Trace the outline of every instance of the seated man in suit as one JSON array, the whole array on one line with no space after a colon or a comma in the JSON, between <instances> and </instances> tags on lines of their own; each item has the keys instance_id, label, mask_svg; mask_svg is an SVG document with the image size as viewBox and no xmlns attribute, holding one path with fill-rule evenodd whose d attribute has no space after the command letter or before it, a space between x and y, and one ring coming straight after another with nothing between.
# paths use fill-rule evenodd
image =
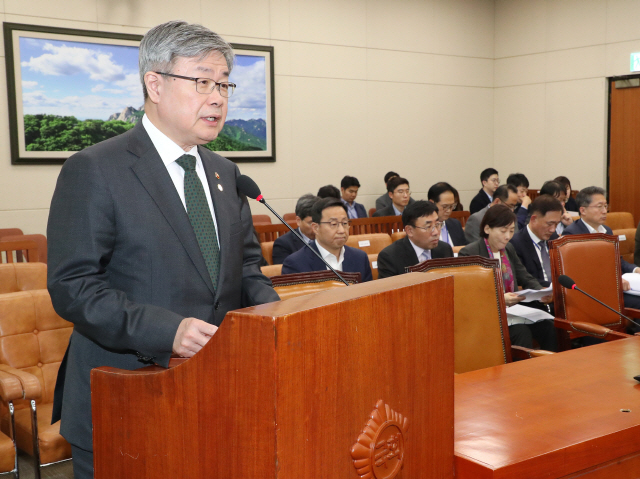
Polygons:
<instances>
[{"instance_id":1,"label":"seated man in suit","mask_svg":"<svg viewBox=\"0 0 640 479\"><path fill-rule=\"evenodd\" d=\"M480 225L485 214L492 205L503 204L507 206L513 211L516 207L518 203L517 189L512 185L500 185L494 192L493 201L478 212L471 214L466 223L464 231L468 243L472 243L480 238ZM515 228L516 233L519 228L516 221Z\"/></svg>"},{"instance_id":2,"label":"seated man in suit","mask_svg":"<svg viewBox=\"0 0 640 479\"><path fill-rule=\"evenodd\" d=\"M473 214L484 208L492 202L494 198L494 193L500 184L498 171L493 168L487 168L481 172L480 179L481 179L482 187L477 194L472 200L470 204L470 213Z\"/></svg>"},{"instance_id":3,"label":"seated man in suit","mask_svg":"<svg viewBox=\"0 0 640 479\"><path fill-rule=\"evenodd\" d=\"M460 221L454 218L450 218L451 213L457 206L455 199L454 189L449 183L443 182L439 182L430 187L428 194L428 200L436 204L438 211L438 220L443 224L440 233L440 240L452 246L464 246L469 243L466 238Z\"/></svg>"},{"instance_id":4,"label":"seated man in suit","mask_svg":"<svg viewBox=\"0 0 640 479\"><path fill-rule=\"evenodd\" d=\"M408 180L401 177L393 177L387 184L388 195L391 201L391 205L387 207L377 210L372 217L397 216L401 215L405 208L409 203L411 193Z\"/></svg>"},{"instance_id":5,"label":"seated man in suit","mask_svg":"<svg viewBox=\"0 0 640 479\"><path fill-rule=\"evenodd\" d=\"M519 203L514 212L516 213L517 221L519 229L525 228L529 214L528 207L531 203L531 199L528 195L529 182L526 176L521 173L516 173L514 174L510 174L507 179L507 184L511 184L516 187Z\"/></svg>"},{"instance_id":6,"label":"seated man in suit","mask_svg":"<svg viewBox=\"0 0 640 479\"><path fill-rule=\"evenodd\" d=\"M347 272L361 272L361 282L372 281L372 272L367 254L360 250L345 245L349 235L349 221L346 208L340 199L330 198L324 198L316 202L312 210L312 228L315 234L315 240L311 243L311 247L318 252L335 270ZM327 266L311 251L305 247L286 258L283 264L282 274L300 273L327 270Z\"/></svg>"},{"instance_id":7,"label":"seated man in suit","mask_svg":"<svg viewBox=\"0 0 640 479\"><path fill-rule=\"evenodd\" d=\"M296 230L309 245L316 237L311 225L312 221L311 215L313 206L319 199L318 197L310 194L306 194L299 198L295 208L296 220L298 227ZM274 242L272 256L273 260L273 264L282 264L287 257L305 246L297 236L289 232L277 238Z\"/></svg>"},{"instance_id":8,"label":"seated man in suit","mask_svg":"<svg viewBox=\"0 0 640 479\"><path fill-rule=\"evenodd\" d=\"M564 233L565 228L573 223L573 218L566 210L566 203L567 197L566 190L563 185L553 180L551 181L546 181L543 185L539 192L540 195L549 195L559 200L563 206L564 210L561 220L556 229L556 233L561 237Z\"/></svg>"},{"instance_id":9,"label":"seated man in suit","mask_svg":"<svg viewBox=\"0 0 640 479\"><path fill-rule=\"evenodd\" d=\"M389 193L385 193L376 199L375 206L376 210L380 210L384 208L388 207L392 205L392 201L388 194ZM387 186L390 179L400 176L397 172L389 171L384 175L385 190ZM411 197L408 204L412 204L415 200Z\"/></svg>"},{"instance_id":10,"label":"seated man in suit","mask_svg":"<svg viewBox=\"0 0 640 479\"><path fill-rule=\"evenodd\" d=\"M355 202L360 184L356 177L346 176L341 181L341 198L347 209L349 219L366 218L368 217L367 213L363 205Z\"/></svg>"},{"instance_id":11,"label":"seated man in suit","mask_svg":"<svg viewBox=\"0 0 640 479\"><path fill-rule=\"evenodd\" d=\"M409 206L403 211L402 218L404 229L406 236L383 249L378 256L378 277L383 278L403 274L406 267L415 265L428 259L453 257L453 251L450 245L439 240L442 223L438 219L438 208L433 202L420 200Z\"/></svg>"},{"instance_id":12,"label":"seated man in suit","mask_svg":"<svg viewBox=\"0 0 640 479\"><path fill-rule=\"evenodd\" d=\"M341 195L340 194L340 190L336 187L332 185L326 185L324 186L319 188L317 195L319 198L326 198L330 197L340 199Z\"/></svg>"}]
</instances>

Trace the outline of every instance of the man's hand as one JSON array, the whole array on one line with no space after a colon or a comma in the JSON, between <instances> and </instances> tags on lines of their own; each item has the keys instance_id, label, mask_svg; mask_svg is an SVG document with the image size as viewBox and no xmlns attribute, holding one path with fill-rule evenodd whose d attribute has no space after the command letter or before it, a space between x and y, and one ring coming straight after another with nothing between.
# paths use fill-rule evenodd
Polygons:
<instances>
[{"instance_id":1,"label":"man's hand","mask_svg":"<svg viewBox=\"0 0 640 479\"><path fill-rule=\"evenodd\" d=\"M216 332L219 327L195 318L184 318L180 324L176 333L173 344L173 353L179 356L189 358L193 356L204 347L204 346Z\"/></svg>"},{"instance_id":2,"label":"man's hand","mask_svg":"<svg viewBox=\"0 0 640 479\"><path fill-rule=\"evenodd\" d=\"M630 284L626 279L622 278L621 277L622 281L623 291L628 291L631 289Z\"/></svg>"},{"instance_id":3,"label":"man's hand","mask_svg":"<svg viewBox=\"0 0 640 479\"><path fill-rule=\"evenodd\" d=\"M561 221L563 225L568 226L573 223L573 217L566 212L566 210L565 210L561 218Z\"/></svg>"},{"instance_id":4,"label":"man's hand","mask_svg":"<svg viewBox=\"0 0 640 479\"><path fill-rule=\"evenodd\" d=\"M506 306L507 307L509 307L519 303L524 299L524 296L519 295L515 293L505 293L504 295Z\"/></svg>"},{"instance_id":5,"label":"man's hand","mask_svg":"<svg viewBox=\"0 0 640 479\"><path fill-rule=\"evenodd\" d=\"M548 304L552 302L553 300L553 294L549 294L549 295L543 297L539 300L544 304Z\"/></svg>"},{"instance_id":6,"label":"man's hand","mask_svg":"<svg viewBox=\"0 0 640 479\"><path fill-rule=\"evenodd\" d=\"M528 208L532 201L530 197L527 195L521 198L521 206L524 208Z\"/></svg>"}]
</instances>

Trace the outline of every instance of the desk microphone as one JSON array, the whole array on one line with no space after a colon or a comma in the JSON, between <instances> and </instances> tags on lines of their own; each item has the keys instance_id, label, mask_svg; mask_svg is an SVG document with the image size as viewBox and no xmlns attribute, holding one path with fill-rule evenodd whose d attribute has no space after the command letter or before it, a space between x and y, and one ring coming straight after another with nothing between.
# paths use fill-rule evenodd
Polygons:
<instances>
[{"instance_id":1,"label":"desk microphone","mask_svg":"<svg viewBox=\"0 0 640 479\"><path fill-rule=\"evenodd\" d=\"M317 252L300 236L300 234L291 227L266 201L261 193L259 186L249 177L245 175L241 175L236 178L236 184L237 188L240 193L265 205L289 230L327 266L347 287L351 285Z\"/></svg>"},{"instance_id":2,"label":"desk microphone","mask_svg":"<svg viewBox=\"0 0 640 479\"><path fill-rule=\"evenodd\" d=\"M569 277L565 275L559 275L558 282L565 288L579 291L593 300L599 303L615 313L621 316L627 320L635 325L640 327L640 325L625 315L599 300L582 290L578 288L573 280Z\"/></svg>"}]
</instances>

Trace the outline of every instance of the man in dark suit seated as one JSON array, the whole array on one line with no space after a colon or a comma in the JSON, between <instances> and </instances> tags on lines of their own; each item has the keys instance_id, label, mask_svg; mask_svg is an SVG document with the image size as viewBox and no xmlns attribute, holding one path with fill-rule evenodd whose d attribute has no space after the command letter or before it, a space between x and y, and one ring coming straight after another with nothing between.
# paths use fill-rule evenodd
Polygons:
<instances>
[{"instance_id":1,"label":"man in dark suit seated","mask_svg":"<svg viewBox=\"0 0 640 479\"><path fill-rule=\"evenodd\" d=\"M362 282L373 280L368 255L361 250L344 245L349 237L349 221L346 208L340 199L326 198L316 202L312 210L312 227L315 234L315 239L310 246L324 258L335 270L347 272L360 272ZM283 264L282 274L298 273L327 270L327 266L308 248L304 247L286 258Z\"/></svg>"},{"instance_id":2,"label":"man in dark suit seated","mask_svg":"<svg viewBox=\"0 0 640 479\"><path fill-rule=\"evenodd\" d=\"M517 190L517 195L519 200L519 204L514 211L516 215L519 229L525 228L529 214L528 208L531 202L531 199L528 194L529 181L525 175L521 173L515 173L508 176L506 183L515 186Z\"/></svg>"},{"instance_id":3,"label":"man in dark suit seated","mask_svg":"<svg viewBox=\"0 0 640 479\"><path fill-rule=\"evenodd\" d=\"M493 168L487 168L481 172L480 176L482 187L476 196L471 201L469 210L472 215L484 208L492 202L494 193L500 183L498 171Z\"/></svg>"},{"instance_id":4,"label":"man in dark suit seated","mask_svg":"<svg viewBox=\"0 0 640 479\"><path fill-rule=\"evenodd\" d=\"M556 233L560 236L564 235L564 230L574 222L573 218L566 210L566 204L567 196L566 191L563 185L553 180L545 182L539 191L539 195L549 195L559 200L564 209L561 220L556 229Z\"/></svg>"},{"instance_id":5,"label":"man in dark suit seated","mask_svg":"<svg viewBox=\"0 0 640 479\"><path fill-rule=\"evenodd\" d=\"M406 267L415 265L428 259L453 257L452 247L439 239L442 224L438 219L438 208L433 202L420 200L409 206L403 211L402 218L404 229L406 236L383 249L378 256L378 277L383 278L403 274Z\"/></svg>"},{"instance_id":6,"label":"man in dark suit seated","mask_svg":"<svg viewBox=\"0 0 640 479\"><path fill-rule=\"evenodd\" d=\"M377 210L372 217L397 216L401 215L404 209L409 203L411 193L408 180L401 177L393 177L387 184L388 195L391 201L391 205L387 207Z\"/></svg>"},{"instance_id":7,"label":"man in dark suit seated","mask_svg":"<svg viewBox=\"0 0 640 479\"><path fill-rule=\"evenodd\" d=\"M313 206L320 198L311 194L306 194L299 198L295 208L296 220L298 227L296 230L307 243L311 243L316 237L311 225L312 221L311 215ZM277 238L274 242L272 256L273 264L282 264L287 257L305 246L297 236L289 232Z\"/></svg>"},{"instance_id":8,"label":"man in dark suit seated","mask_svg":"<svg viewBox=\"0 0 640 479\"><path fill-rule=\"evenodd\" d=\"M349 176L345 176L341 181L341 198L347 209L349 219L366 218L368 217L366 210L362 204L355 202L360 185L359 181L355 177Z\"/></svg>"},{"instance_id":9,"label":"man in dark suit seated","mask_svg":"<svg viewBox=\"0 0 640 479\"><path fill-rule=\"evenodd\" d=\"M428 194L429 201L435 203L438 209L438 221L443 223L440 233L440 240L452 246L464 246L469 243L466 238L460 221L454 218L450 218L451 212L455 210L457 204L455 200L454 189L449 183L443 182L439 182L430 187Z\"/></svg>"},{"instance_id":10,"label":"man in dark suit seated","mask_svg":"<svg viewBox=\"0 0 640 479\"><path fill-rule=\"evenodd\" d=\"M513 185L501 185L495 190L493 201L478 212L471 214L465 225L464 233L469 244L481 238L480 226L486 213L491 206L499 204L503 204L507 206L513 211L516 207L518 203L517 190ZM519 229L518 226L516 221L515 228L516 233Z\"/></svg>"},{"instance_id":11,"label":"man in dark suit seated","mask_svg":"<svg viewBox=\"0 0 640 479\"><path fill-rule=\"evenodd\" d=\"M387 207L391 206L392 202L391 199L386 192L376 199L375 206L376 210L380 210ZM385 174L384 178L385 188L386 189L390 179L400 176L397 172L390 171ZM411 197L408 204L412 204L415 200Z\"/></svg>"}]
</instances>

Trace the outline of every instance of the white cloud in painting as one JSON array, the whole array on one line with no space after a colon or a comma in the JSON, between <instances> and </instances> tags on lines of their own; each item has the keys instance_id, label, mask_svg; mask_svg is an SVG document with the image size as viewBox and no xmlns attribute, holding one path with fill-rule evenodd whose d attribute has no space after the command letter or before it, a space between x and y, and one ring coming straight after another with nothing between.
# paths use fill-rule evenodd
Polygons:
<instances>
[{"instance_id":1,"label":"white cloud in painting","mask_svg":"<svg viewBox=\"0 0 640 479\"><path fill-rule=\"evenodd\" d=\"M36 81L31 81L23 80L22 83L22 88L25 89L29 89L34 88L38 86L38 82Z\"/></svg>"},{"instance_id":2,"label":"white cloud in painting","mask_svg":"<svg viewBox=\"0 0 640 479\"><path fill-rule=\"evenodd\" d=\"M229 100L229 119L243 119L260 118L265 119L266 113L266 97L265 74L264 62L258 62L249 66L236 66L232 73L233 79L239 83L234 94Z\"/></svg>"},{"instance_id":3,"label":"white cloud in painting","mask_svg":"<svg viewBox=\"0 0 640 479\"><path fill-rule=\"evenodd\" d=\"M125 91L121 89L106 88L105 84L97 84L96 86L91 89L91 91L95 93L100 92L110 93L115 94L121 94L125 93Z\"/></svg>"},{"instance_id":4,"label":"white cloud in painting","mask_svg":"<svg viewBox=\"0 0 640 479\"><path fill-rule=\"evenodd\" d=\"M27 61L23 61L21 65L33 71L48 75L60 76L82 73L88 74L90 79L98 81L114 82L124 80L125 76L123 67L112 61L112 55L103 53L80 47L55 46L47 42L43 47L43 51L50 52L37 57L32 57Z\"/></svg>"},{"instance_id":5,"label":"white cloud in painting","mask_svg":"<svg viewBox=\"0 0 640 479\"><path fill-rule=\"evenodd\" d=\"M114 97L99 96L98 94L81 96L73 95L60 98L54 98L47 96L43 90L36 90L27 92L23 94L23 111L27 114L40 114L44 113L48 114L66 116L74 116L80 120L87 119L99 119L106 120L111 114L119 113L127 106L135 106L140 101L135 97L120 96Z\"/></svg>"}]
</instances>

